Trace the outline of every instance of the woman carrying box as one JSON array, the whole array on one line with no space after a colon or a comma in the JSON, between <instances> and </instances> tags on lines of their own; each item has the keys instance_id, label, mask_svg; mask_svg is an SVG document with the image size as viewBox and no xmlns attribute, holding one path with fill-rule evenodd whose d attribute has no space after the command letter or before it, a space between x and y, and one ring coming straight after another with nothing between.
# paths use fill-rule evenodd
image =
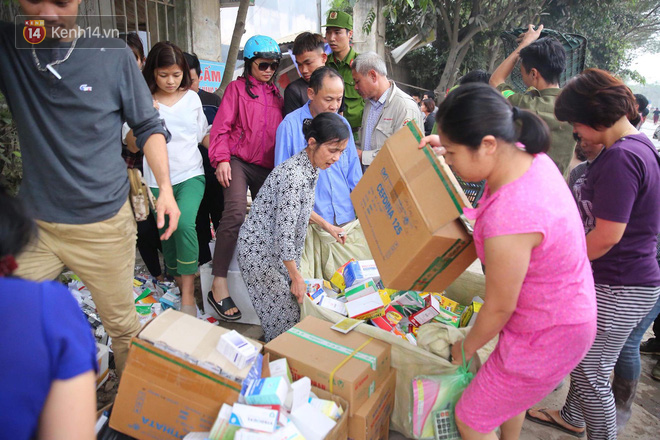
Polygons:
<instances>
[{"instance_id":1,"label":"woman carrying box","mask_svg":"<svg viewBox=\"0 0 660 440\"><path fill-rule=\"evenodd\" d=\"M474 83L461 86L448 94L437 112L439 136L427 136L421 143L444 147L446 161L463 180L470 182L486 180L485 191L478 208L465 210L465 214L475 221L474 236L478 256L486 268L486 293L483 305L470 332L463 341L458 341L452 348L454 363L462 363L462 348L467 359L498 334L498 345L463 394L456 407L456 422L463 439L496 439L495 429L501 427L501 438L515 439L519 436L526 410L549 394L582 359L592 344L596 331L596 309L594 288L581 221L571 194L557 167L545 153L550 145L548 127L534 114L514 107L496 90L485 84Z\"/></svg>"}]
</instances>

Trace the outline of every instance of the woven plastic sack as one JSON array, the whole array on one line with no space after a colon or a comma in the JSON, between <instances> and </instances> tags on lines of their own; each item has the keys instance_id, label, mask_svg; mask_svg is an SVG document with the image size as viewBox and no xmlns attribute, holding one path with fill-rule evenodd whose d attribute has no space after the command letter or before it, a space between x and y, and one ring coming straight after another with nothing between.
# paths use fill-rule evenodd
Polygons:
<instances>
[{"instance_id":1,"label":"woven plastic sack","mask_svg":"<svg viewBox=\"0 0 660 440\"><path fill-rule=\"evenodd\" d=\"M583 71L585 67L587 40L584 36L577 34L563 33L550 29L543 29L540 34L540 38L547 37L552 37L558 40L562 45L566 53L566 67L560 76L560 88L569 80ZM503 42L506 57L513 52L518 46L517 37L528 30L519 28L509 31L502 32L500 36ZM511 85L520 92L524 92L527 88L524 83L520 71L520 61L518 61L510 76L511 80Z\"/></svg>"},{"instance_id":2,"label":"woven plastic sack","mask_svg":"<svg viewBox=\"0 0 660 440\"><path fill-rule=\"evenodd\" d=\"M414 439L426 439L461 440L455 422L455 407L464 391L474 377L470 369L472 362L466 363L464 352L462 365L457 366L454 371L443 375L427 376L418 376L413 379L411 389L413 410L411 415Z\"/></svg>"},{"instance_id":3,"label":"woven plastic sack","mask_svg":"<svg viewBox=\"0 0 660 440\"><path fill-rule=\"evenodd\" d=\"M369 260L373 259L360 224L357 219L342 226L346 233L346 243L342 245L336 241L333 236L315 224L308 225L307 234L300 269L303 278L312 279L330 279L336 270L352 258L359 260Z\"/></svg>"},{"instance_id":4,"label":"woven plastic sack","mask_svg":"<svg viewBox=\"0 0 660 440\"><path fill-rule=\"evenodd\" d=\"M411 417L412 411L411 401L412 403L411 383L414 377L422 375L432 375L449 374L456 371L456 365L451 364L449 360L436 355L420 347L415 346L395 335L366 323L358 326L353 330L391 344L391 367L397 369L397 377L394 409L391 419L391 428L409 438L413 438ZM306 296L301 309L301 319L307 316L313 316L334 323L341 321L345 317L328 309L317 306ZM451 345L457 340L465 337L470 328L452 328L448 331L443 330L445 326L439 323L432 325L439 330L436 338L445 338ZM486 360L495 347L497 339L494 339L477 352L472 369L473 373ZM422 326L420 332L426 326Z\"/></svg>"}]
</instances>

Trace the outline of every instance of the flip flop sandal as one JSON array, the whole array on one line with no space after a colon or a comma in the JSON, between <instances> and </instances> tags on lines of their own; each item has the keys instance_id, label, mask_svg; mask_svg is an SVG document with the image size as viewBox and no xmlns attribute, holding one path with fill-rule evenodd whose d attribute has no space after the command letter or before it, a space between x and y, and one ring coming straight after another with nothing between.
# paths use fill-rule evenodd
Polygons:
<instances>
[{"instance_id":1,"label":"flip flop sandal","mask_svg":"<svg viewBox=\"0 0 660 440\"><path fill-rule=\"evenodd\" d=\"M241 319L242 315L240 311L232 315L226 315L226 312L234 308L238 309L231 297L228 297L218 302L214 300L212 291L209 291L207 295L207 300L221 319L228 321L235 321Z\"/></svg>"},{"instance_id":2,"label":"flip flop sandal","mask_svg":"<svg viewBox=\"0 0 660 440\"><path fill-rule=\"evenodd\" d=\"M544 409L535 409L550 420L546 420L530 415L529 410L526 411L525 418L535 423L543 425L552 427L563 432L576 437L581 438L585 436L585 430L578 432L566 428L560 424Z\"/></svg>"}]
</instances>

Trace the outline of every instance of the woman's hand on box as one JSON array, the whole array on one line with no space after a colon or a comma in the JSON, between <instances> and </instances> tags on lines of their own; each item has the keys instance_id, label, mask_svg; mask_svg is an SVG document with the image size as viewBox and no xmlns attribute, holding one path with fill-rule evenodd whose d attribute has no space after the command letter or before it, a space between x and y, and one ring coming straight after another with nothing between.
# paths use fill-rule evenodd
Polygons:
<instances>
[{"instance_id":1,"label":"woman's hand on box","mask_svg":"<svg viewBox=\"0 0 660 440\"><path fill-rule=\"evenodd\" d=\"M438 135L430 135L421 139L419 146L420 150L426 146L429 145L437 156L441 156L445 154L446 150L441 144L440 139Z\"/></svg>"}]
</instances>

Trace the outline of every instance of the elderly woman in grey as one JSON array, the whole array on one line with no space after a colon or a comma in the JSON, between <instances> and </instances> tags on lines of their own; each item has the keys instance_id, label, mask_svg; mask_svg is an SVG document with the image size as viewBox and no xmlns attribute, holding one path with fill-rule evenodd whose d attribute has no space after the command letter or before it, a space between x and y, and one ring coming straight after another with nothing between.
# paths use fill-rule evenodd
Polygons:
<instances>
[{"instance_id":1,"label":"elderly woman in grey","mask_svg":"<svg viewBox=\"0 0 660 440\"><path fill-rule=\"evenodd\" d=\"M271 340L292 327L300 320L300 304L307 289L299 269L307 228L313 207L315 190L319 169L326 169L336 162L347 145L350 133L342 119L334 113L321 113L313 119L307 119L302 127L308 146L299 153L282 163L271 172L253 203L251 210L239 233L238 244L238 262L252 302L262 324L266 342Z\"/></svg>"}]
</instances>

